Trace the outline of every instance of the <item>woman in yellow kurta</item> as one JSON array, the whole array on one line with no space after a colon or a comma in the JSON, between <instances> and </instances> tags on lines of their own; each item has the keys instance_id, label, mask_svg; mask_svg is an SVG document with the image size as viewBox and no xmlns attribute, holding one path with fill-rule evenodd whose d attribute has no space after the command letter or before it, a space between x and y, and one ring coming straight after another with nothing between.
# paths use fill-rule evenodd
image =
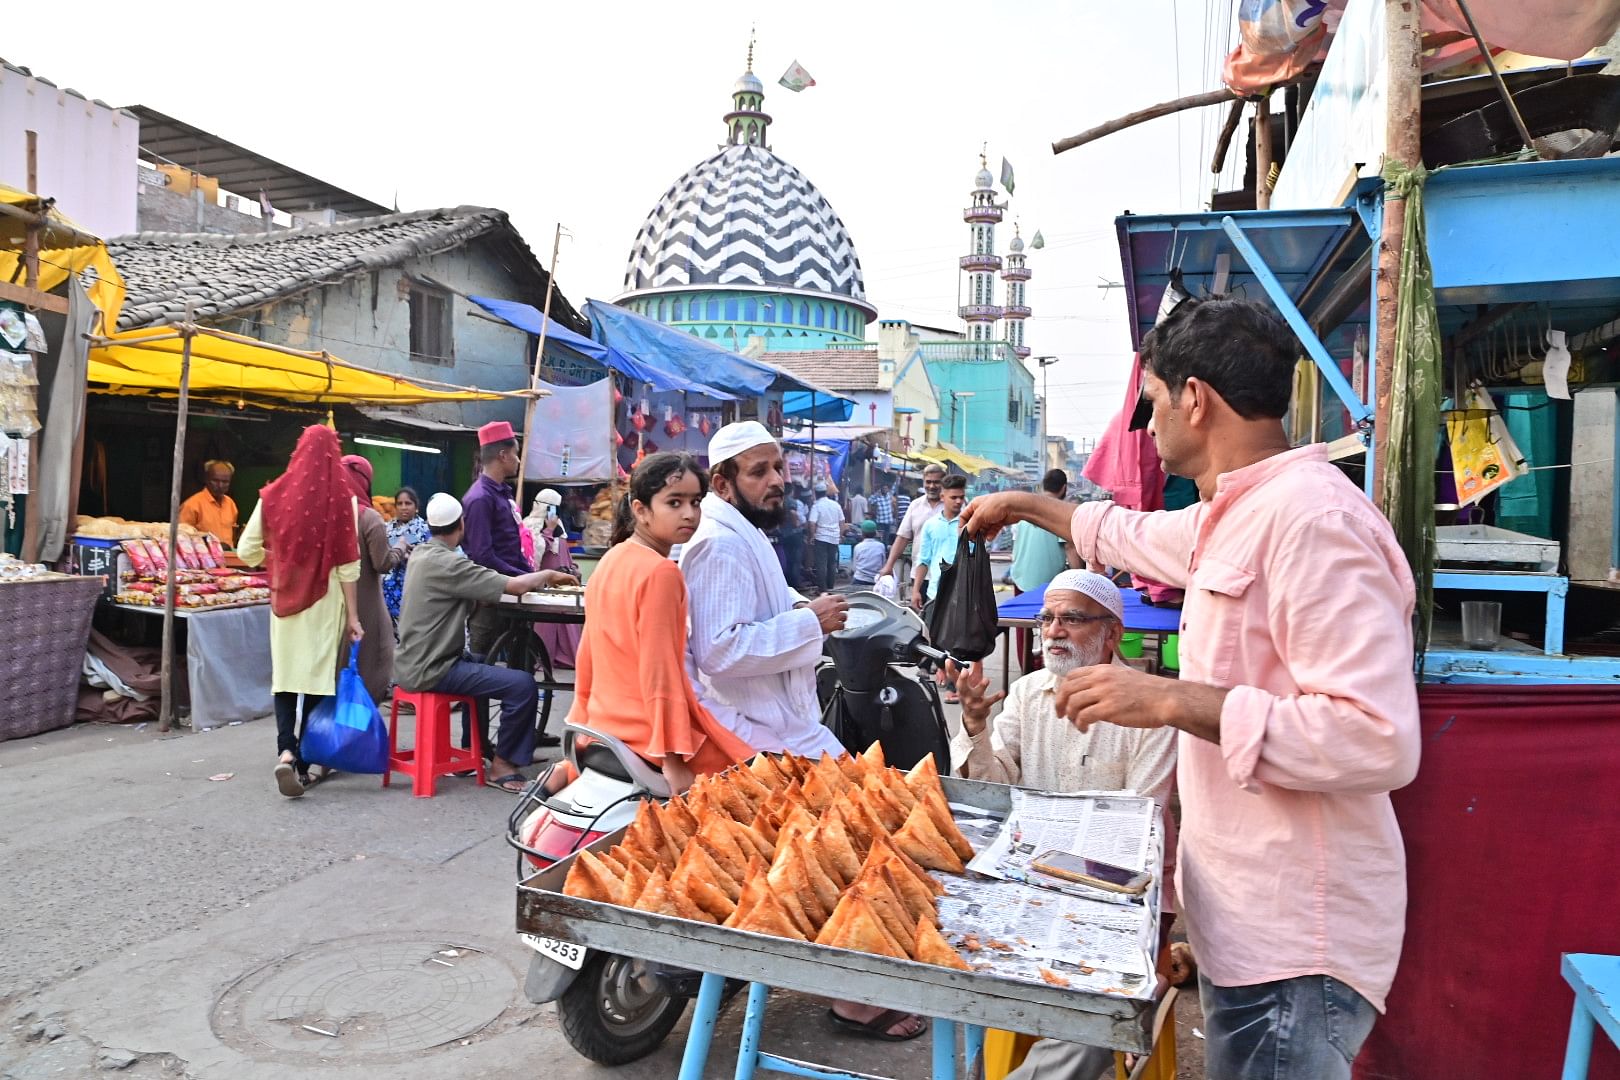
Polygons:
<instances>
[{"instance_id":1,"label":"woman in yellow kurta","mask_svg":"<svg viewBox=\"0 0 1620 1080\"><path fill-rule=\"evenodd\" d=\"M302 433L284 474L261 491L260 498L238 543L238 554L251 565L265 564L270 577L272 686L277 718L279 759L274 772L279 790L289 798L301 795L310 782L306 765L298 755L300 721L322 698L334 694L341 648L363 636L357 614L356 585L360 571L355 498L341 462L341 448L335 432L322 425L311 425ZM298 697L303 694L303 710L298 709Z\"/></svg>"},{"instance_id":2,"label":"woman in yellow kurta","mask_svg":"<svg viewBox=\"0 0 1620 1080\"><path fill-rule=\"evenodd\" d=\"M614 527L614 543L593 573L586 589L587 622L576 666L575 699L568 721L617 738L662 771L672 791L684 791L696 776L718 772L751 755L752 750L701 706L686 668L687 595L684 577L669 556L672 545L688 541L702 517L699 507L708 479L691 456L662 452L646 458L636 469Z\"/></svg>"}]
</instances>

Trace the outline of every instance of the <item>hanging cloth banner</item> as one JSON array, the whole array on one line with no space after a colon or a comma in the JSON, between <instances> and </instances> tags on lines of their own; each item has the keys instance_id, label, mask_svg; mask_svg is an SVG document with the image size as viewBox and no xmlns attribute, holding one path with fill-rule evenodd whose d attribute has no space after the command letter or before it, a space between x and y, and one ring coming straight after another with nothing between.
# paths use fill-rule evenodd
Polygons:
<instances>
[{"instance_id":1,"label":"hanging cloth banner","mask_svg":"<svg viewBox=\"0 0 1620 1080\"><path fill-rule=\"evenodd\" d=\"M614 380L606 378L578 388L537 382L537 388L549 391L550 396L541 398L536 402L531 429L524 435L530 441L527 481L611 481L614 475L613 442Z\"/></svg>"}]
</instances>

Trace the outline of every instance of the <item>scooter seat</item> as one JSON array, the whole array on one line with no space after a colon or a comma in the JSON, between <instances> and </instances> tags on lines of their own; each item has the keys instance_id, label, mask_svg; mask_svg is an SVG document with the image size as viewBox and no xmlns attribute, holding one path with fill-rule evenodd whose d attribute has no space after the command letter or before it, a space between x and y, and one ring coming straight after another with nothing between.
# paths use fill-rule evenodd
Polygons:
<instances>
[{"instance_id":1,"label":"scooter seat","mask_svg":"<svg viewBox=\"0 0 1620 1080\"><path fill-rule=\"evenodd\" d=\"M634 783L634 779L612 750L596 742L580 748L577 753L578 766L582 771L589 770L626 783Z\"/></svg>"}]
</instances>

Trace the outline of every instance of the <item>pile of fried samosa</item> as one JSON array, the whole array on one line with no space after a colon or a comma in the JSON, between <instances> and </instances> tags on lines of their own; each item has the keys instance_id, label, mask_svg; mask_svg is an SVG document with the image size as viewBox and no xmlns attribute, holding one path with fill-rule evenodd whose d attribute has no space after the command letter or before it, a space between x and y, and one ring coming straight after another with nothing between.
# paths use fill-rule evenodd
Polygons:
<instances>
[{"instance_id":1,"label":"pile of fried samosa","mask_svg":"<svg viewBox=\"0 0 1620 1080\"><path fill-rule=\"evenodd\" d=\"M566 895L760 933L967 970L966 964L939 932L934 899L945 891L929 870L961 874L974 852L952 818L932 755L908 772L888 768L876 743L864 755L810 758L761 754L745 765L700 780L685 794L663 804L645 800L621 843L602 855L586 850L577 855L563 887Z\"/></svg>"}]
</instances>

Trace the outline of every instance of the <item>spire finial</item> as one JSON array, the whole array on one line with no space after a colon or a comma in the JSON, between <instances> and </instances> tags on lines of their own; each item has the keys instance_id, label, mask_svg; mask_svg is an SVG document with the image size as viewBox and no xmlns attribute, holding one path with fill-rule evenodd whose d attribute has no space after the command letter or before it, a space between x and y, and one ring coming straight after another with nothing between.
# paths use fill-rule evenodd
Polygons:
<instances>
[{"instance_id":1,"label":"spire finial","mask_svg":"<svg viewBox=\"0 0 1620 1080\"><path fill-rule=\"evenodd\" d=\"M747 61L746 70L751 72L752 68L753 56L756 38L756 32L757 24L751 24L749 43L747 53Z\"/></svg>"},{"instance_id":2,"label":"spire finial","mask_svg":"<svg viewBox=\"0 0 1620 1080\"><path fill-rule=\"evenodd\" d=\"M987 140L981 146L981 167L988 168L987 153Z\"/></svg>"}]
</instances>

